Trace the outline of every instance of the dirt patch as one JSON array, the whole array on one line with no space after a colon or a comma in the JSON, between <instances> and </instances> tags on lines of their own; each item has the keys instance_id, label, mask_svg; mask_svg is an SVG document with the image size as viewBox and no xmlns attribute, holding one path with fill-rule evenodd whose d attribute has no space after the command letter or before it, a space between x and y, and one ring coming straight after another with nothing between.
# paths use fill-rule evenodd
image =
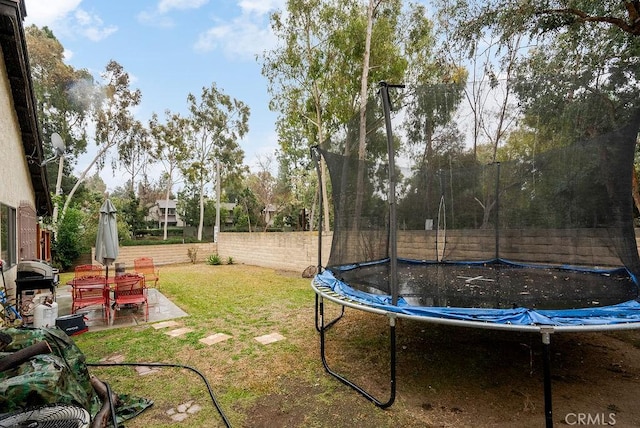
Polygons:
<instances>
[{"instance_id":1,"label":"dirt patch","mask_svg":"<svg viewBox=\"0 0 640 428\"><path fill-rule=\"evenodd\" d=\"M506 333L429 325L404 321L399 327L396 402L387 410L381 410L364 398L323 371L318 386L303 384L294 379L281 382L278 393L262 397L242 412L247 416L245 427L354 426L354 421L361 421L358 426L449 427L544 427L544 405L541 342L538 334ZM552 377L553 419L556 426L576 425L579 417L593 425L640 426L640 409L637 403L640 385L640 332L557 334L552 336ZM388 362L376 348L380 343L358 343L358 327L351 326L351 333L346 336L336 334L332 341L343 341L337 348L333 342L327 352L334 369L382 400L387 399L389 392ZM380 331L381 343L387 339Z\"/></svg>"}]
</instances>

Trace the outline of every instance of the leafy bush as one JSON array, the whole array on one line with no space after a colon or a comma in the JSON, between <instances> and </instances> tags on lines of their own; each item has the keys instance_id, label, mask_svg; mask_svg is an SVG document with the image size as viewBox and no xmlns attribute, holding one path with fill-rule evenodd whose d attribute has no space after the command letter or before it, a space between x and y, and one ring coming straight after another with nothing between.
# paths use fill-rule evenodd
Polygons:
<instances>
[{"instance_id":1,"label":"leafy bush","mask_svg":"<svg viewBox=\"0 0 640 428\"><path fill-rule=\"evenodd\" d=\"M168 238L167 240L157 239L145 239L127 240L123 240L119 243L123 246L135 246L154 245L177 244L191 243L195 243L200 242L195 238Z\"/></svg>"},{"instance_id":2,"label":"leafy bush","mask_svg":"<svg viewBox=\"0 0 640 428\"><path fill-rule=\"evenodd\" d=\"M140 239L147 239L150 237L157 237L162 238L164 235L164 228L148 228L146 229L138 229L134 230L134 236ZM183 237L183 228L171 226L167 228L167 234L169 238L171 236L174 237L178 236Z\"/></svg>"},{"instance_id":3,"label":"leafy bush","mask_svg":"<svg viewBox=\"0 0 640 428\"><path fill-rule=\"evenodd\" d=\"M212 254L208 257L207 262L207 264L212 265L221 265L222 263L220 256L217 254Z\"/></svg>"},{"instance_id":4,"label":"leafy bush","mask_svg":"<svg viewBox=\"0 0 640 428\"><path fill-rule=\"evenodd\" d=\"M84 232L84 216L82 212L74 208L69 208L58 225L58 229L52 247L53 264L63 271L69 270L78 257L89 250L82 244Z\"/></svg>"},{"instance_id":5,"label":"leafy bush","mask_svg":"<svg viewBox=\"0 0 640 428\"><path fill-rule=\"evenodd\" d=\"M234 261L232 257L230 255L227 260L227 264L230 265L234 264Z\"/></svg>"}]
</instances>

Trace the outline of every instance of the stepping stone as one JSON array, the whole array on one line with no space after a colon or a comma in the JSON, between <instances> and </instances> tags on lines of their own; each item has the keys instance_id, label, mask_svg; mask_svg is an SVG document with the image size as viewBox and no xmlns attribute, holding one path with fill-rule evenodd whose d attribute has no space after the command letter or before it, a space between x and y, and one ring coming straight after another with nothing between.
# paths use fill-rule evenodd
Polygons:
<instances>
[{"instance_id":1,"label":"stepping stone","mask_svg":"<svg viewBox=\"0 0 640 428\"><path fill-rule=\"evenodd\" d=\"M141 376L155 373L159 372L159 369L155 367L143 366L136 366L135 369L137 373Z\"/></svg>"},{"instance_id":2,"label":"stepping stone","mask_svg":"<svg viewBox=\"0 0 640 428\"><path fill-rule=\"evenodd\" d=\"M198 413L203 408L199 405L197 404L194 404L187 409L187 413L192 414Z\"/></svg>"},{"instance_id":3,"label":"stepping stone","mask_svg":"<svg viewBox=\"0 0 640 428\"><path fill-rule=\"evenodd\" d=\"M125 357L123 355L117 354L119 355L114 355L100 360L101 362L116 363L121 363L125 361Z\"/></svg>"},{"instance_id":4,"label":"stepping stone","mask_svg":"<svg viewBox=\"0 0 640 428\"><path fill-rule=\"evenodd\" d=\"M189 407L193 404L193 401L188 401L188 402L181 404L177 407L177 411L181 413L185 413Z\"/></svg>"},{"instance_id":5,"label":"stepping stone","mask_svg":"<svg viewBox=\"0 0 640 428\"><path fill-rule=\"evenodd\" d=\"M175 422L181 422L185 420L190 414L194 414L199 412L203 408L198 404L194 404L193 400L192 400L185 403L178 405L177 408L172 408L164 412Z\"/></svg>"},{"instance_id":6,"label":"stepping stone","mask_svg":"<svg viewBox=\"0 0 640 428\"><path fill-rule=\"evenodd\" d=\"M154 329L158 330L158 329L170 327L174 327L180 325L175 321L166 321L162 322L156 323L152 325Z\"/></svg>"},{"instance_id":7,"label":"stepping stone","mask_svg":"<svg viewBox=\"0 0 640 428\"><path fill-rule=\"evenodd\" d=\"M271 334L255 337L255 340L264 345L265 345L279 341L284 339L286 338L278 333L271 333Z\"/></svg>"},{"instance_id":8,"label":"stepping stone","mask_svg":"<svg viewBox=\"0 0 640 428\"><path fill-rule=\"evenodd\" d=\"M177 337L193 331L193 329L187 328L179 328L181 329L177 329L164 333L172 337Z\"/></svg>"},{"instance_id":9,"label":"stepping stone","mask_svg":"<svg viewBox=\"0 0 640 428\"><path fill-rule=\"evenodd\" d=\"M221 333L216 333L214 334L209 336L201 339L198 341L206 345L212 345L229 339L233 336L231 336Z\"/></svg>"},{"instance_id":10,"label":"stepping stone","mask_svg":"<svg viewBox=\"0 0 640 428\"><path fill-rule=\"evenodd\" d=\"M171 418L174 422L181 422L185 420L188 416L188 414L186 413L176 413L172 415Z\"/></svg>"}]
</instances>

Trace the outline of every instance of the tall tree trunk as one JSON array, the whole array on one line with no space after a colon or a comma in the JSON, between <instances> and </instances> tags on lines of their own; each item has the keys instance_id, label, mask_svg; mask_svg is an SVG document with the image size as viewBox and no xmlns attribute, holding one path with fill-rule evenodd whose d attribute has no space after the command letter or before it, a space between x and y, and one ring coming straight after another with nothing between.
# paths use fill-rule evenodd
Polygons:
<instances>
[{"instance_id":1,"label":"tall tree trunk","mask_svg":"<svg viewBox=\"0 0 640 428\"><path fill-rule=\"evenodd\" d=\"M204 181L200 180L200 186L199 209L199 214L200 212L199 219L198 230L197 237L198 241L202 241L203 230L204 210Z\"/></svg>"},{"instance_id":2,"label":"tall tree trunk","mask_svg":"<svg viewBox=\"0 0 640 428\"><path fill-rule=\"evenodd\" d=\"M168 207L171 189L172 185L172 180L170 175L165 196L165 202L164 221L164 225L163 240L167 240L168 236L167 230L168 220Z\"/></svg>"},{"instance_id":3,"label":"tall tree trunk","mask_svg":"<svg viewBox=\"0 0 640 428\"><path fill-rule=\"evenodd\" d=\"M113 144L108 144L110 145L106 145L101 149L99 151L85 170L81 173L66 199L60 217L62 220L69 206L73 196L82 182L85 180L87 174L92 168L99 158L107 152L109 148L113 146Z\"/></svg>"},{"instance_id":4,"label":"tall tree trunk","mask_svg":"<svg viewBox=\"0 0 640 428\"><path fill-rule=\"evenodd\" d=\"M359 122L358 159L357 184L357 188L355 206L355 215L353 227L356 232L359 228L363 202L365 161L366 153L366 137L367 127L366 118L368 95L368 81L370 58L370 51L373 21L374 4L374 0L369 0L367 15L367 21L364 58L361 79Z\"/></svg>"}]
</instances>

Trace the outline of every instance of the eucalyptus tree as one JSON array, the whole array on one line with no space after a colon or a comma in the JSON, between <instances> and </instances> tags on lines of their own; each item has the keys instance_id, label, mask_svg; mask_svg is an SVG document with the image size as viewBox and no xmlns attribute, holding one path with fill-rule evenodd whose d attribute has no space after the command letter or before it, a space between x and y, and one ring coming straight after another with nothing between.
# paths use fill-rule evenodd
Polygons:
<instances>
[{"instance_id":1,"label":"eucalyptus tree","mask_svg":"<svg viewBox=\"0 0 640 428\"><path fill-rule=\"evenodd\" d=\"M333 17L324 0L289 0L286 5L286 12L278 11L271 15L271 28L280 41L279 47L264 54L262 73L269 81L268 89L272 97L269 106L271 110L281 113L276 124L281 141L280 145L284 149L281 153L281 167L285 156L292 158L287 163L296 165L295 155L305 153L312 146L324 141L326 132L326 123L330 118L324 107L327 97L326 90L333 77L329 75L327 63L333 55L328 42L331 30L334 26ZM326 192L326 166L321 163L321 180L323 184L325 209L328 213L328 198ZM328 218L324 226L324 230L329 230ZM294 152L290 148L300 148Z\"/></svg>"},{"instance_id":2,"label":"eucalyptus tree","mask_svg":"<svg viewBox=\"0 0 640 428\"><path fill-rule=\"evenodd\" d=\"M517 96L521 117L521 126L508 142L514 146L504 151L513 154L538 148L542 145L550 147L596 137L618 127L640 108L637 86L640 76L637 60L640 50L640 2L633 0L609 0L597 2L573 0L546 0L534 2L522 2L514 0L457 1L454 15L465 16L458 21L458 30L462 40L468 43L490 34L503 47L516 36L527 41L528 50L517 56L513 70L514 92ZM640 197L637 184L637 174L632 174L635 186L633 193L636 208L640 208ZM534 132L536 139L526 136Z\"/></svg>"},{"instance_id":3,"label":"eucalyptus tree","mask_svg":"<svg viewBox=\"0 0 640 428\"><path fill-rule=\"evenodd\" d=\"M202 241L202 232L204 220L204 208L205 186L214 180L217 162L220 166L222 183L238 180L246 169L243 163L244 153L239 145L239 141L248 131L248 124L250 109L246 104L226 94L213 83L209 88L203 87L199 98L190 93L187 98L189 113L189 123L190 131L188 144L190 152L190 160L183 170L186 179L190 182L196 184L199 191L200 201L200 216L197 239Z\"/></svg>"},{"instance_id":4,"label":"eucalyptus tree","mask_svg":"<svg viewBox=\"0 0 640 428\"><path fill-rule=\"evenodd\" d=\"M427 33L413 30L424 26L426 19L424 14L413 14L417 21L403 18L420 6L411 5L404 10L401 0L369 0L365 2L358 0L289 0L286 5L286 12L279 11L271 15L272 29L281 42L276 48L264 54L262 73L269 80L270 108L279 112L278 131L281 146L280 159L306 154L306 149L322 142L339 131L344 131L351 118L360 115L361 119L367 116L365 106L372 98L371 83L383 80L399 83L405 81L409 60L404 53L411 50L410 45L423 42L416 36L431 37ZM321 163L320 178L323 190L327 189L325 165ZM365 157L361 139L354 149ZM325 203L324 211L329 213L327 193L321 196ZM301 165L304 163L289 159L286 165ZM328 215L323 228L329 230ZM349 151L354 147L345 147Z\"/></svg>"},{"instance_id":5,"label":"eucalyptus tree","mask_svg":"<svg viewBox=\"0 0 640 428\"><path fill-rule=\"evenodd\" d=\"M109 151L113 148L118 149L121 145L130 144L131 130L137 125L133 115L132 109L141 103L141 93L139 89L130 90L130 78L128 74L120 64L112 60L107 65L102 75L105 83L102 87L102 97L97 105L92 118L95 124L95 133L94 140L97 147L97 153L86 168L81 172L76 183L67 196L62 213L63 217L69 205L77 188L84 180L90 170L96 165L99 170L103 167Z\"/></svg>"},{"instance_id":6,"label":"eucalyptus tree","mask_svg":"<svg viewBox=\"0 0 640 428\"><path fill-rule=\"evenodd\" d=\"M98 92L98 87L94 81L93 76L85 69L77 69L65 63L64 48L49 28L45 27L41 28L31 25L25 29L25 37L27 45L32 79L36 98L39 123L43 136L47 139L55 132L62 136L67 149L65 155L70 160L86 151L88 137L87 132L87 125L95 103ZM71 171L72 165L68 162L65 170ZM49 145L45 144L45 150L51 152ZM53 184L56 180L49 180Z\"/></svg>"},{"instance_id":7,"label":"eucalyptus tree","mask_svg":"<svg viewBox=\"0 0 640 428\"><path fill-rule=\"evenodd\" d=\"M97 87L90 73L86 69L77 70L64 62L64 49L51 30L46 27L41 28L31 25L25 29L25 37L29 54L29 59L38 115L39 125L46 142L50 139L53 133L61 135L66 147L65 155L59 158L57 170L50 166L46 168L51 192L55 193L52 217L52 225L57 228L58 208L61 203L61 194L73 188L74 183L65 177L71 175L77 156L87 151L87 125L96 99ZM51 144L45 143L44 149L48 159L53 151Z\"/></svg>"},{"instance_id":8,"label":"eucalyptus tree","mask_svg":"<svg viewBox=\"0 0 640 428\"><path fill-rule=\"evenodd\" d=\"M189 150L188 143L190 140L190 127L188 119L181 117L178 113L173 113L168 110L165 113L165 122L161 123L158 118L157 114L154 113L149 123L151 149L154 158L163 166L165 182L164 192L165 206L167 206L170 199L173 187L176 182L176 176L183 168L189 157ZM165 210L163 239L167 240L168 210Z\"/></svg>"},{"instance_id":9,"label":"eucalyptus tree","mask_svg":"<svg viewBox=\"0 0 640 428\"><path fill-rule=\"evenodd\" d=\"M136 185L136 179L145 175L146 170L151 164L153 160L151 151L152 147L149 138L149 131L140 120L134 119L122 144L118 145L117 154L111 157L112 168L114 172L122 169L128 174L129 178L128 183L129 191L135 193Z\"/></svg>"}]
</instances>

